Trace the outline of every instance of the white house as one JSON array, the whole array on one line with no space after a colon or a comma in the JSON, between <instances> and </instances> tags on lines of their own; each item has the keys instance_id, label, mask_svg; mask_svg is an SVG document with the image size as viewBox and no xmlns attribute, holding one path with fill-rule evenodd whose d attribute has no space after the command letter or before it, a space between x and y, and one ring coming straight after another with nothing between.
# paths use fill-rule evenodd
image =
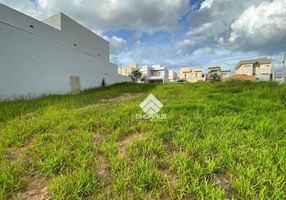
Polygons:
<instances>
[{"instance_id":1,"label":"white house","mask_svg":"<svg viewBox=\"0 0 286 200\"><path fill-rule=\"evenodd\" d=\"M109 43L102 38L62 13L53 16L41 22L1 4L0 5L0 99L11 99L15 97L33 97L46 94L77 92L80 90L101 86L103 79L107 85L116 83L129 81L129 78L117 74L117 66L111 63L109 59Z\"/></svg>"},{"instance_id":2,"label":"white house","mask_svg":"<svg viewBox=\"0 0 286 200\"><path fill-rule=\"evenodd\" d=\"M141 74L142 72L141 82L156 83L164 83L169 82L169 72L167 68L161 65L155 65L149 66L145 65L147 66L142 66L142 68L140 70Z\"/></svg>"}]
</instances>

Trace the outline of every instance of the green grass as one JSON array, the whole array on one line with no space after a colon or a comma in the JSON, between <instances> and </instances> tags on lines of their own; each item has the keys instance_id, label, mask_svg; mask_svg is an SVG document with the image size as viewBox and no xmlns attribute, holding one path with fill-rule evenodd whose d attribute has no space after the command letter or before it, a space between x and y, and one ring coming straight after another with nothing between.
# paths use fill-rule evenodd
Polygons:
<instances>
[{"instance_id":1,"label":"green grass","mask_svg":"<svg viewBox=\"0 0 286 200\"><path fill-rule=\"evenodd\" d=\"M0 104L0 199L20 199L32 194L41 195L55 199L223 199L286 199L286 86L263 82L257 83L232 81L223 83L173 84L120 84L104 88L89 90L77 95L56 95L30 100L20 100ZM139 105L151 92L165 105L160 112L167 115L167 120L136 120L136 114L143 114ZM134 93L133 97L123 99L122 94Z\"/></svg>"}]
</instances>

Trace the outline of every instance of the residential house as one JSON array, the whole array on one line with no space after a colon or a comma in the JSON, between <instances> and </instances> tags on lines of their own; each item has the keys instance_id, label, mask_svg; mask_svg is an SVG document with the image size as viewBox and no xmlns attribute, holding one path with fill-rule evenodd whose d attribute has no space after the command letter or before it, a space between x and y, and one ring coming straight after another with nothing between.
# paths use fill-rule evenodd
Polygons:
<instances>
[{"instance_id":1,"label":"residential house","mask_svg":"<svg viewBox=\"0 0 286 200\"><path fill-rule=\"evenodd\" d=\"M173 70L169 70L169 82L175 82L177 79L177 73Z\"/></svg>"},{"instance_id":2,"label":"residential house","mask_svg":"<svg viewBox=\"0 0 286 200\"><path fill-rule=\"evenodd\" d=\"M241 61L235 66L236 74L236 75L255 76L255 79L258 80L264 80L268 81L273 79L273 67L272 60L265 57L256 59L249 60L245 60Z\"/></svg>"},{"instance_id":3,"label":"residential house","mask_svg":"<svg viewBox=\"0 0 286 200\"><path fill-rule=\"evenodd\" d=\"M221 77L219 78L223 80L229 78L230 76L231 70L227 70L223 69L219 66L212 66L214 67L209 67L208 70L208 77L207 75L208 80L210 80L214 79L215 76Z\"/></svg>"},{"instance_id":4,"label":"residential house","mask_svg":"<svg viewBox=\"0 0 286 200\"><path fill-rule=\"evenodd\" d=\"M142 67L140 70L140 71L142 74L142 76L140 80L141 82L154 83L164 83L169 82L169 72L167 68L161 65L154 65L150 66L146 65L147 66L142 66Z\"/></svg>"},{"instance_id":5,"label":"residential house","mask_svg":"<svg viewBox=\"0 0 286 200\"><path fill-rule=\"evenodd\" d=\"M180 72L179 79L182 80L189 82L201 82L205 81L204 73L203 73L202 69L198 68L193 69L189 67L184 67L180 69Z\"/></svg>"},{"instance_id":6,"label":"residential house","mask_svg":"<svg viewBox=\"0 0 286 200\"><path fill-rule=\"evenodd\" d=\"M107 85L122 82L132 81L128 77L122 76L117 73L117 66L110 62L109 46L109 42L62 13L53 16L43 21L39 21L4 5L0 3L0 58L1 62L0 69L0 99L13 99L19 97L31 98L42 95L53 94L75 93L85 89L101 86L103 82Z\"/></svg>"},{"instance_id":7,"label":"residential house","mask_svg":"<svg viewBox=\"0 0 286 200\"><path fill-rule=\"evenodd\" d=\"M181 80L187 81L190 77L192 72L192 71L190 67L182 67L181 69L180 67L179 78Z\"/></svg>"},{"instance_id":8,"label":"residential house","mask_svg":"<svg viewBox=\"0 0 286 200\"><path fill-rule=\"evenodd\" d=\"M118 67L118 74L124 75L125 76L129 76L131 75L133 71L138 70L138 64L134 63L136 64L131 64L127 67Z\"/></svg>"}]
</instances>

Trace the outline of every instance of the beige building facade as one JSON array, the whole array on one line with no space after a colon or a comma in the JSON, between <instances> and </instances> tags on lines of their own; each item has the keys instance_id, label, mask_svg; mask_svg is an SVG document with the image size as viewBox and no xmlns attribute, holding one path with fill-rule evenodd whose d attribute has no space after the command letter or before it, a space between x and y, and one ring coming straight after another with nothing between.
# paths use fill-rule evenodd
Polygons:
<instances>
[{"instance_id":1,"label":"beige building facade","mask_svg":"<svg viewBox=\"0 0 286 200\"><path fill-rule=\"evenodd\" d=\"M204 73L203 73L202 69L198 68L195 68L193 69L189 67L184 67L180 69L179 79L182 80L189 82L201 82L205 81Z\"/></svg>"},{"instance_id":2,"label":"beige building facade","mask_svg":"<svg viewBox=\"0 0 286 200\"><path fill-rule=\"evenodd\" d=\"M241 61L235 66L236 72L236 74L252 76L256 76L256 80L272 80L273 72L273 67L272 60L265 57L264 58L260 58L251 60L245 60Z\"/></svg>"},{"instance_id":3,"label":"beige building facade","mask_svg":"<svg viewBox=\"0 0 286 200\"><path fill-rule=\"evenodd\" d=\"M135 64L131 64L127 67L118 67L118 74L125 75L123 76L128 76L132 74L133 71L138 70L138 64L134 63Z\"/></svg>"}]
</instances>

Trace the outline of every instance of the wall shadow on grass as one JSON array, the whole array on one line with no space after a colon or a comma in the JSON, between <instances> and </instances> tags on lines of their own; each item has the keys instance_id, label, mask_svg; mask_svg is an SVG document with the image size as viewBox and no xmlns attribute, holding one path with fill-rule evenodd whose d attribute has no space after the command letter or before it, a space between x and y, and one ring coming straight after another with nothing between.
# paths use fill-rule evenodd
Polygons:
<instances>
[{"instance_id":1,"label":"wall shadow on grass","mask_svg":"<svg viewBox=\"0 0 286 200\"><path fill-rule=\"evenodd\" d=\"M70 94L62 95L53 95L43 96L38 98L32 99L19 99L12 101L4 102L0 103L0 122L4 122L11 119L33 112L42 110L50 106L57 106L60 108L81 107L96 103L99 100L105 98L110 98L118 96L123 93L142 93L147 92L154 89L159 84L147 84L125 83L121 83L106 87L89 89L75 95Z\"/></svg>"}]
</instances>

